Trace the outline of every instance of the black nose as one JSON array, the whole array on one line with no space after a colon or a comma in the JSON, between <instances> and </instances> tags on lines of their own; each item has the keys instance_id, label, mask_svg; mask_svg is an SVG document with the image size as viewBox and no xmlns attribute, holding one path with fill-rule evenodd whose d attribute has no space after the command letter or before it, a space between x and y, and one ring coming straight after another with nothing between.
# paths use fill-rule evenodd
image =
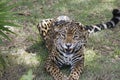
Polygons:
<instances>
[{"instance_id":1,"label":"black nose","mask_svg":"<svg viewBox=\"0 0 120 80\"><path fill-rule=\"evenodd\" d=\"M66 44L67 48L71 48L69 47L73 44L70 43L68 43Z\"/></svg>"}]
</instances>

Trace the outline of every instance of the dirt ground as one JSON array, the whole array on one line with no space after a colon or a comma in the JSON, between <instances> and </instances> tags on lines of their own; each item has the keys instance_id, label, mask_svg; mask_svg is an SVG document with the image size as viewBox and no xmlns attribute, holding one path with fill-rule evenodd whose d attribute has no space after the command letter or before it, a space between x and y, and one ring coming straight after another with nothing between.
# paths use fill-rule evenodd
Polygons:
<instances>
[{"instance_id":1,"label":"dirt ground","mask_svg":"<svg viewBox=\"0 0 120 80\"><path fill-rule=\"evenodd\" d=\"M44 62L47 56L47 50L44 45L40 38L39 33L36 27L37 23L37 22L34 22L33 18L30 18L30 21L29 19L25 19L25 20L18 22L24 27L14 28L9 28L16 33L16 35L12 34L8 34L12 40L13 41L3 40L3 43L5 44L1 44L0 47L0 57L2 60L0 67L0 80L20 80L23 75L26 75L29 70L32 69L33 72L32 73L34 80L52 80L52 78L45 72L44 67ZM80 80L119 80L120 78L120 69L118 69L118 64L117 66L113 66L120 62L120 25L119 23L115 29L113 29L104 31L90 35L90 37L88 41L87 50L86 52L91 51L95 52L97 55L101 55L105 57L103 58L99 58L97 59L101 59L97 61L95 58L96 61L92 60L95 62L87 62L86 69L83 75L83 77L85 76L88 78L84 78ZM43 7L41 7L41 5L38 6L37 1L38 0L33 0L34 4L37 4L37 5L34 5L34 9L36 6L36 10L39 6L41 14L43 17L39 19L41 19L46 15L48 17L50 13L46 13L44 6L44 4L49 4L48 7L50 7L54 5L59 3L59 0L56 1L50 0L50 2L46 2L46 0L41 3ZM24 7L19 7L19 9L14 9L16 10L20 10L22 13L25 12L25 14L31 12L31 10L29 10L26 6ZM76 11L72 13L72 10L70 14L71 15L75 13L77 14L80 11ZM99 15L94 17L98 17L99 16L102 21L101 15L97 14ZM94 66L93 68L93 64L94 63L98 66L96 67ZM52 13L53 12L52 9L48 11ZM91 20L91 17L88 16L87 18ZM22 79L25 80L32 80L30 79ZM106 59L109 58L108 63ZM103 66L99 67L98 67L100 64ZM24 16L30 16L28 15L21 15ZM59 11L60 10L55 10L58 11L57 13L59 13ZM35 15L31 13L29 13L32 15ZM97 20L94 20L92 23ZM37 17L39 16L35 16L33 17ZM93 72L91 71L95 71L97 72ZM36 20L35 21L38 21L38 19ZM91 63L92 65L88 64ZM32 11L35 12L35 10ZM103 69L103 72L100 72L102 71ZM98 72L98 74L96 74L96 73ZM107 68L108 65L108 70ZM105 71L106 69L106 72L104 72Z\"/></svg>"}]
</instances>

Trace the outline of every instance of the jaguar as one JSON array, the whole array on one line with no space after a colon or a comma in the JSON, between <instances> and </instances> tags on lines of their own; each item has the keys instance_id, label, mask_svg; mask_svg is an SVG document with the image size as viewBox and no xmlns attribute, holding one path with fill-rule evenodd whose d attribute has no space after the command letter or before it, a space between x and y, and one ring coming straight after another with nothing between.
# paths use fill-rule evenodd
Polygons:
<instances>
[{"instance_id":1,"label":"jaguar","mask_svg":"<svg viewBox=\"0 0 120 80\"><path fill-rule=\"evenodd\" d=\"M46 48L47 48L49 53L47 59L46 58L45 68L48 73L55 79L53 80L79 80L79 78L83 71L84 67L84 52L85 46L87 43L87 41L89 34L100 31L106 29L116 28L114 27L119 23L120 19L120 10L118 9L113 9L112 13L113 17L108 21L107 22L93 25L84 25L79 22L76 21L71 19L67 16L63 15L63 16L54 17L56 18L45 19L38 23L37 27L39 31L40 35L45 42ZM65 66L65 65L70 66L70 72L68 76L61 71L61 68Z\"/></svg>"}]
</instances>

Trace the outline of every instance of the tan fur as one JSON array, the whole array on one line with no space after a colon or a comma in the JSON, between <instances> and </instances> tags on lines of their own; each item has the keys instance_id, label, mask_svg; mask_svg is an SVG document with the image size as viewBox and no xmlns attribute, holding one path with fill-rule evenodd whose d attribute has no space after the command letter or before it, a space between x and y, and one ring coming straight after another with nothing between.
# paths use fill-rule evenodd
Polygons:
<instances>
[{"instance_id":1,"label":"tan fur","mask_svg":"<svg viewBox=\"0 0 120 80\"><path fill-rule=\"evenodd\" d=\"M47 72L49 72L52 77L53 75L54 80L78 80L80 76L81 72L82 74L84 63L84 45L76 54L76 55L80 55L82 56L80 61L76 62L73 67L69 75L70 76L67 76L61 72L59 66L56 65L57 61L56 61L55 57L59 56L59 52L56 49L55 43L57 38L58 37L60 36L58 32L63 29L63 30L65 29L67 33L66 33L62 36L66 36L63 42L66 43L75 43L75 42L74 38L73 38L76 33L80 33L81 35L78 36L82 39L85 38L86 41L86 35L87 37L86 30L85 32L84 28L81 27L84 27L79 24L74 22L69 22L63 25L58 26L54 26L51 24L54 24L53 20L49 21L51 20L47 20L48 22L43 23L39 23L38 27L37 25L39 32L40 30L40 35L42 36L46 43L46 47L47 47L49 51L49 55L46 61L45 67ZM43 20L42 22L44 22ZM45 29L46 27L46 31Z\"/></svg>"}]
</instances>

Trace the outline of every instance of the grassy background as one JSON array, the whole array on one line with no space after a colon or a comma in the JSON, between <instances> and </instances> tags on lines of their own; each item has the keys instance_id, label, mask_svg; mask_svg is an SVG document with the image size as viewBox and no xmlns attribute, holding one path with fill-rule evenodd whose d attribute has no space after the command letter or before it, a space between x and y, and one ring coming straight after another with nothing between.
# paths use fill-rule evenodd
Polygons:
<instances>
[{"instance_id":1,"label":"grassy background","mask_svg":"<svg viewBox=\"0 0 120 80\"><path fill-rule=\"evenodd\" d=\"M48 73L46 73L44 69L44 65L46 58L48 54L47 50L44 45L43 41L41 41L38 31L36 27L37 23L42 19L55 17L61 15L66 15L79 22L90 25L91 24L95 24L103 22L105 22L111 19L112 15L111 11L115 8L120 8L120 0L48 0L32 0L24 1L26 0L22 0L20 1L24 4L12 10L17 12L20 13L18 17L24 17L24 19L15 22L18 23L22 25L23 27L10 29L16 33L18 35L14 35L8 34L12 40L11 42L6 40L4 40L4 44L0 45L0 75L0 80L7 80L5 79L12 80L32 80L34 77L34 80L52 80L51 75L50 77ZM85 67L84 72L81 77L80 80L120 80L120 29L120 25L119 23L115 29L107 30L102 31L97 33L91 34L88 40L88 44L86 49L85 52ZM18 0L13 0L14 4L18 2Z\"/></svg>"}]
</instances>

